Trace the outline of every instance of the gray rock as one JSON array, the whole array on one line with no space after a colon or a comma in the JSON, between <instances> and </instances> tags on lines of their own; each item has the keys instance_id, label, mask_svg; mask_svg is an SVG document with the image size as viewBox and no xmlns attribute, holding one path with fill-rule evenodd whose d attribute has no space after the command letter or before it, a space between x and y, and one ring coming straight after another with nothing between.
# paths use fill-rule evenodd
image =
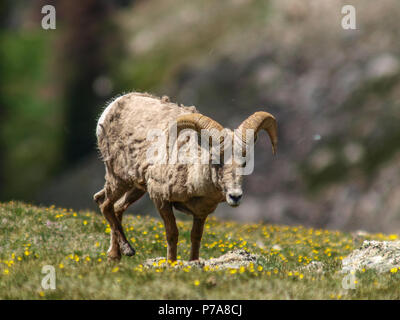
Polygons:
<instances>
[{"instance_id":1,"label":"gray rock","mask_svg":"<svg viewBox=\"0 0 400 320\"><path fill-rule=\"evenodd\" d=\"M385 53L378 56L374 58L368 63L367 68L367 77L371 79L372 78L376 78L395 75L399 69L399 62L397 58L393 55L389 53Z\"/></svg>"},{"instance_id":2,"label":"gray rock","mask_svg":"<svg viewBox=\"0 0 400 320\"><path fill-rule=\"evenodd\" d=\"M302 268L303 271L305 271L320 274L324 273L323 269L324 265L322 262L318 261L312 261L307 265Z\"/></svg>"},{"instance_id":3,"label":"gray rock","mask_svg":"<svg viewBox=\"0 0 400 320\"><path fill-rule=\"evenodd\" d=\"M228 252L220 257L207 260L201 259L197 261L178 261L175 267L179 268L183 268L188 266L202 268L206 266L211 268L226 269L237 269L243 266L246 267L250 265L250 263L256 263L257 259L257 255L254 255L244 250L234 250ZM165 256L152 259L147 259L145 263L144 262L144 267L150 268L157 267L165 267L169 265L166 263L160 263L160 261L164 261L166 260Z\"/></svg>"},{"instance_id":4,"label":"gray rock","mask_svg":"<svg viewBox=\"0 0 400 320\"><path fill-rule=\"evenodd\" d=\"M374 269L380 272L386 272L393 268L400 268L400 241L370 241L366 240L359 249L355 250L347 257L342 262L342 273L347 273L349 272L364 269Z\"/></svg>"}]
</instances>

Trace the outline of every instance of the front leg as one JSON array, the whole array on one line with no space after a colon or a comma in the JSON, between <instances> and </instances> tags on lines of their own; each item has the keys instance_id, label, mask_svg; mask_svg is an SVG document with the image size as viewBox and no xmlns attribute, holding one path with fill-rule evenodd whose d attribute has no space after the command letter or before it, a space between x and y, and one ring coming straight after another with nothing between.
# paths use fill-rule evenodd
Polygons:
<instances>
[{"instance_id":1,"label":"front leg","mask_svg":"<svg viewBox=\"0 0 400 320\"><path fill-rule=\"evenodd\" d=\"M202 218L196 217L194 216L193 220L193 224L191 232L191 249L190 260L198 260L199 258L199 253L201 241L203 233L204 223L205 225L206 218Z\"/></svg>"},{"instance_id":2,"label":"front leg","mask_svg":"<svg viewBox=\"0 0 400 320\"><path fill-rule=\"evenodd\" d=\"M177 228L176 223L175 217L173 213L172 206L169 202L163 202L161 203L156 203L157 208L164 222L165 227L166 231L167 249L167 259L172 261L176 261L177 257L177 246L179 233Z\"/></svg>"}]
</instances>

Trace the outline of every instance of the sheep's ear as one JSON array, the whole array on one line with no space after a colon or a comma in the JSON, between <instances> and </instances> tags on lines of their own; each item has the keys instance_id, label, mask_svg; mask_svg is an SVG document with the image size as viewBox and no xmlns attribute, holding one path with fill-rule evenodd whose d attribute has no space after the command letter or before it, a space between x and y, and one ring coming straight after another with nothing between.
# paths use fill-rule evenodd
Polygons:
<instances>
[{"instance_id":1,"label":"sheep's ear","mask_svg":"<svg viewBox=\"0 0 400 320\"><path fill-rule=\"evenodd\" d=\"M267 112L262 111L258 111L244 120L238 128L242 135L242 140L244 143L248 143L246 136L246 130L250 129L254 130L254 142L256 141L258 133L261 129L265 130L268 134L271 141L273 154L276 154L277 144L278 140L277 133L277 124L276 120L274 116Z\"/></svg>"}]
</instances>

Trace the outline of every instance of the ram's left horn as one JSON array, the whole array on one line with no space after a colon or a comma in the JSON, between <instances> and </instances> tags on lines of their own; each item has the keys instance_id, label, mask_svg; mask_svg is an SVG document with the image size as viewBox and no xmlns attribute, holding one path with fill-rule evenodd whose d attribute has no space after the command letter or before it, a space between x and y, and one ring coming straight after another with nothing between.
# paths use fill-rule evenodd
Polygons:
<instances>
[{"instance_id":1,"label":"ram's left horn","mask_svg":"<svg viewBox=\"0 0 400 320\"><path fill-rule=\"evenodd\" d=\"M246 137L246 130L250 129L254 130L254 142L257 138L257 134L261 129L265 130L268 134L271 141L273 154L276 154L278 141L277 134L277 124L276 120L274 116L267 112L262 111L258 111L251 115L247 119L242 122L238 129L242 136L242 140L245 144L249 143Z\"/></svg>"}]
</instances>

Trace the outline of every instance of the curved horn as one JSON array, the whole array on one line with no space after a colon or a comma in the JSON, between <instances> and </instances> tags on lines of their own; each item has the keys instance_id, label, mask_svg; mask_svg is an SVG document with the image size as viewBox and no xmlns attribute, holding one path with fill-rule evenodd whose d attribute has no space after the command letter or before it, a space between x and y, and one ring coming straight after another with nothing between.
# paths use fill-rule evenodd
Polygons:
<instances>
[{"instance_id":1,"label":"curved horn","mask_svg":"<svg viewBox=\"0 0 400 320\"><path fill-rule=\"evenodd\" d=\"M194 113L190 114L187 114L177 117L177 134L179 135L180 131L187 129L191 129L196 131L200 134L202 129L208 130L215 129L219 131L224 129L219 123L212 119L199 113Z\"/></svg>"},{"instance_id":2,"label":"curved horn","mask_svg":"<svg viewBox=\"0 0 400 320\"><path fill-rule=\"evenodd\" d=\"M216 129L219 133L223 132L224 127L214 120L210 118L199 113L194 113L190 114L185 114L177 118L177 137L181 131L185 129L191 129L196 131L201 136L201 130L209 130ZM224 149L224 137L222 134L216 137L215 134L217 133L211 131L210 142L211 145L211 139L218 138L221 145L220 150L221 155L223 155Z\"/></svg>"},{"instance_id":3,"label":"curved horn","mask_svg":"<svg viewBox=\"0 0 400 320\"><path fill-rule=\"evenodd\" d=\"M277 124L276 120L274 116L267 112L262 111L258 111L253 114L243 121L239 127L239 132L242 132L242 140L245 144L247 143L246 136L246 129L254 129L254 140L256 140L258 132L262 129L266 130L268 134L272 144L272 148L273 154L276 154L277 142L278 142L277 133Z\"/></svg>"}]
</instances>

